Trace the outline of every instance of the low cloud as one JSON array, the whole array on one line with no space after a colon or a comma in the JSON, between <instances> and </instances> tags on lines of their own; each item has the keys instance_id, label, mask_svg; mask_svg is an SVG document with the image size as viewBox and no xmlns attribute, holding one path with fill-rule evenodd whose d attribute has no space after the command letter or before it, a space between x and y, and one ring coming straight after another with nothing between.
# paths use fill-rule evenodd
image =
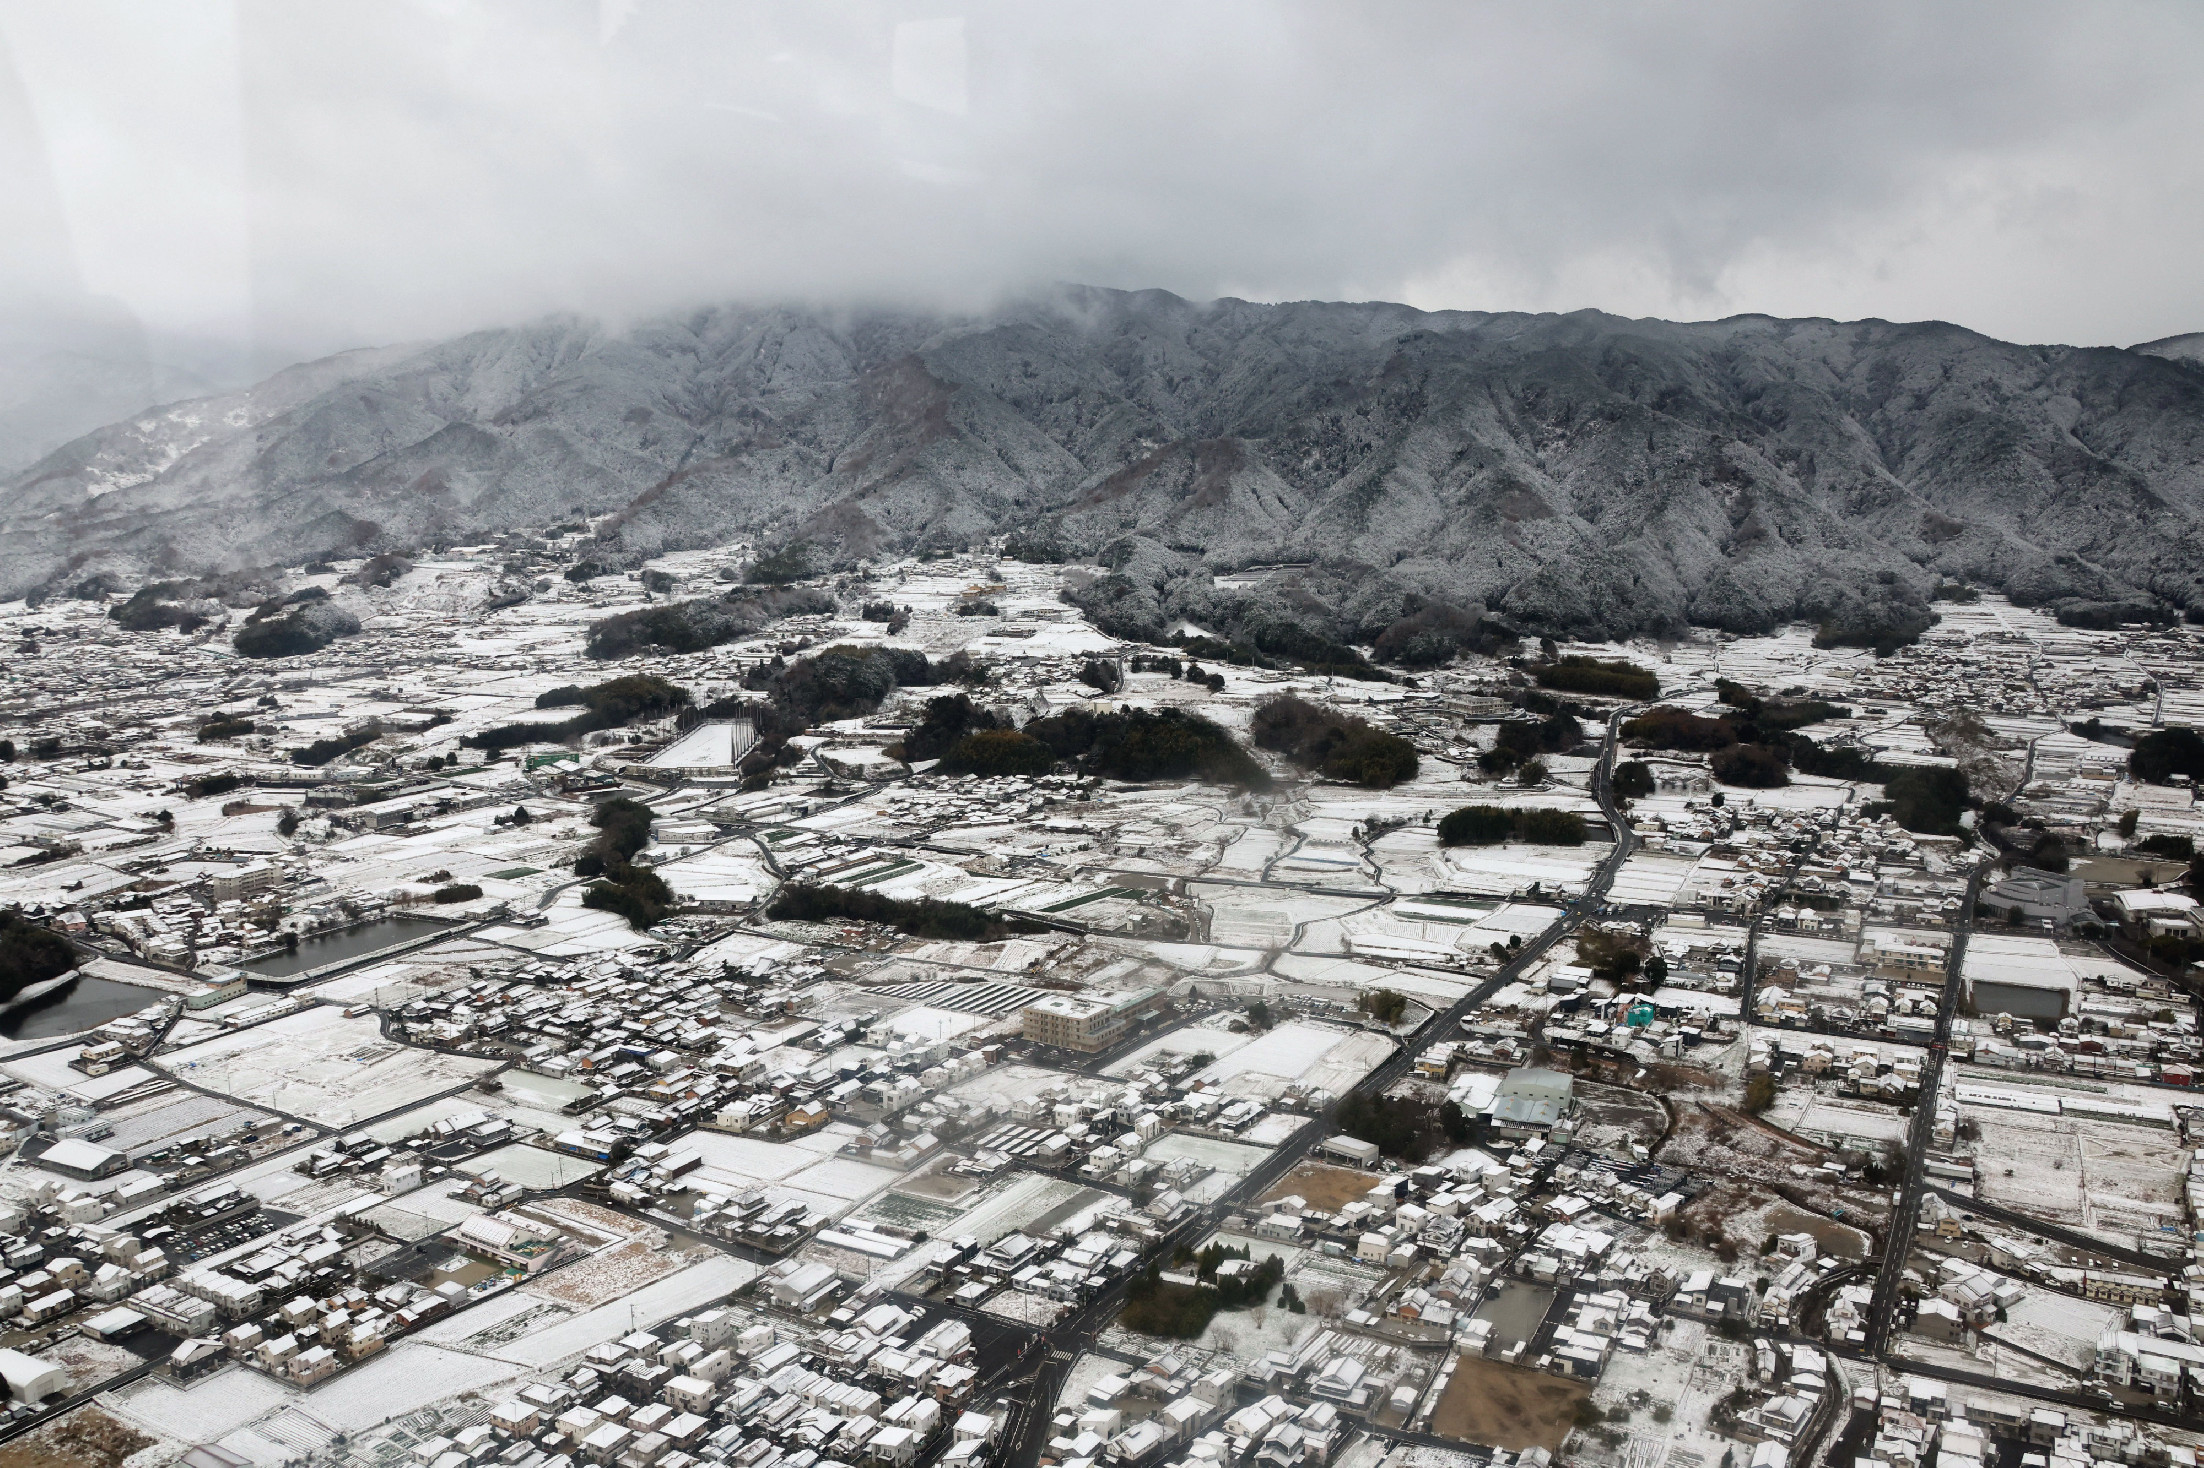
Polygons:
<instances>
[{"instance_id":1,"label":"low cloud","mask_svg":"<svg viewBox=\"0 0 2204 1468\"><path fill-rule=\"evenodd\" d=\"M2188 248L2204 218L2204 94L2192 77L2204 11L2175 6L1392 6L1180 5L904 7L420 1L351 7L256 0L50 6L0 6L0 167L27 223L0 247L0 306L19 316L108 298L159 330L252 343L277 355L440 335L563 309L619 317L720 300L902 301L962 308L1055 280L1261 298L1394 298L1429 307L1945 318L2018 340L2123 343L2204 327L2204 298Z\"/></svg>"}]
</instances>

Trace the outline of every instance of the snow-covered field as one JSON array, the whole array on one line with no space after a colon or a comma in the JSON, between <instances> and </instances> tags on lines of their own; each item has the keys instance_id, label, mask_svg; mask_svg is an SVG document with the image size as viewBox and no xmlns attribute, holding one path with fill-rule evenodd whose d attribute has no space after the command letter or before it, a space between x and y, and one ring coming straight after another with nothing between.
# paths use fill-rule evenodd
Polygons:
<instances>
[{"instance_id":1,"label":"snow-covered field","mask_svg":"<svg viewBox=\"0 0 2204 1468\"><path fill-rule=\"evenodd\" d=\"M342 1129L468 1083L493 1066L493 1062L426 1051L384 1039L373 1016L348 1019L335 1007L316 1007L165 1055L153 1063L182 1080L278 1112Z\"/></svg>"}]
</instances>

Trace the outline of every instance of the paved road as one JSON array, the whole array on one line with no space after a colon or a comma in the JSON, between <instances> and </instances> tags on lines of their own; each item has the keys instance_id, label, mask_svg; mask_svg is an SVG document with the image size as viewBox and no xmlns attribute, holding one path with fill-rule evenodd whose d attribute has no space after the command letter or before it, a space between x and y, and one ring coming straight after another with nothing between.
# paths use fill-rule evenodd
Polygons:
<instances>
[{"instance_id":1,"label":"paved road","mask_svg":"<svg viewBox=\"0 0 2204 1468\"><path fill-rule=\"evenodd\" d=\"M2117 1260L2152 1273L2162 1274L2177 1273L2182 1260L2159 1257L2098 1239L2088 1234L1934 1184L1926 1184L1926 1191L1935 1194L1960 1211L1978 1214L2086 1252Z\"/></svg>"},{"instance_id":2,"label":"paved road","mask_svg":"<svg viewBox=\"0 0 2204 1468\"><path fill-rule=\"evenodd\" d=\"M1581 895L1568 904L1554 923L1491 977L1401 1040L1393 1056L1354 1087L1348 1095L1378 1094L1402 1078L1425 1048L1457 1032L1462 1020L1520 975L1599 907L1635 843L1613 797L1610 780L1621 713L1610 718L1600 760L1594 769L1592 791L1615 834L1615 845ZM1073 1362L1082 1351L1092 1349L1101 1331L1115 1315L1132 1281L1121 1281L1041 1334L1030 1355L1036 1359L1031 1376L1020 1381L1011 1395L1013 1419L1002 1441L1004 1468L1035 1468L1046 1442L1054 1406ZM1227 1194L1183 1220L1151 1251L1164 1253L1209 1231L1226 1214L1260 1195L1308 1156L1333 1129L1337 1103L1329 1112L1310 1121ZM1437 1444L1440 1440L1419 1434L1387 1433L1404 1442Z\"/></svg>"},{"instance_id":3,"label":"paved road","mask_svg":"<svg viewBox=\"0 0 2204 1468\"><path fill-rule=\"evenodd\" d=\"M1931 1139L1943 1064L1947 1053L1950 1030L1962 984L1961 973L1983 871L1980 866L1971 874L1955 929L1932 1042L1926 1055L1916 1104L1906 1143L1906 1167L1886 1237L1883 1258L1867 1320L1868 1353L1880 1358L1887 1346L1898 1296L1899 1281L1914 1240L1921 1204L1926 1192L1924 1167Z\"/></svg>"}]
</instances>

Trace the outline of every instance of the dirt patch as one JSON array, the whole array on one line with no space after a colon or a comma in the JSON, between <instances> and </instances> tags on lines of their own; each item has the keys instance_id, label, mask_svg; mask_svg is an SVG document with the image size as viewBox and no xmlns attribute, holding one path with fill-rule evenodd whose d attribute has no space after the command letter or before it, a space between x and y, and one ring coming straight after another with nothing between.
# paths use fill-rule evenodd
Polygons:
<instances>
[{"instance_id":1,"label":"dirt patch","mask_svg":"<svg viewBox=\"0 0 2204 1468\"><path fill-rule=\"evenodd\" d=\"M639 1241L629 1241L555 1269L531 1286L531 1293L588 1309L615 1300L649 1283L673 1273L692 1261L678 1253L657 1250Z\"/></svg>"},{"instance_id":2,"label":"dirt patch","mask_svg":"<svg viewBox=\"0 0 2204 1468\"><path fill-rule=\"evenodd\" d=\"M1645 1064L1634 1057L1622 1057L1606 1050L1586 1050L1551 1052L1546 1063L1588 1081L1600 1082L1636 1092L1656 1092L1673 1097L1679 1091L1719 1093L1732 1083L1718 1070L1664 1060Z\"/></svg>"},{"instance_id":3,"label":"dirt patch","mask_svg":"<svg viewBox=\"0 0 2204 1468\"><path fill-rule=\"evenodd\" d=\"M1864 1181L1839 1182L1818 1168L1830 1155L1826 1149L1792 1139L1773 1127L1762 1126L1726 1109L1679 1102L1676 1127L1658 1153L1660 1162L1719 1180L1719 1185L1689 1204L1687 1224L1704 1219L1717 1234L1732 1212L1740 1212L1783 1198L1811 1213L1835 1217L1841 1208L1844 1221L1875 1232L1887 1222L1887 1193ZM1735 1242L1757 1248L1761 1237L1737 1235ZM1817 1169L1803 1178L1791 1172L1797 1164Z\"/></svg>"},{"instance_id":4,"label":"dirt patch","mask_svg":"<svg viewBox=\"0 0 2204 1468\"><path fill-rule=\"evenodd\" d=\"M962 1199L975 1192L981 1185L980 1180L956 1175L947 1171L945 1164L934 1164L917 1174L907 1177L895 1186L893 1191L928 1200L947 1202Z\"/></svg>"},{"instance_id":5,"label":"dirt patch","mask_svg":"<svg viewBox=\"0 0 2204 1468\"><path fill-rule=\"evenodd\" d=\"M1589 1387L1540 1372L1474 1357L1463 1357L1432 1417L1431 1431L1440 1436L1517 1451L1536 1446L1558 1453L1573 1425L1578 1406L1589 1398Z\"/></svg>"},{"instance_id":6,"label":"dirt patch","mask_svg":"<svg viewBox=\"0 0 2204 1468\"><path fill-rule=\"evenodd\" d=\"M1667 1128L1667 1115L1658 1099L1642 1092L1580 1080L1573 1090L1581 1112L1576 1140L1582 1145L1607 1148L1620 1148L1632 1144L1652 1146L1661 1140Z\"/></svg>"},{"instance_id":7,"label":"dirt patch","mask_svg":"<svg viewBox=\"0 0 2204 1468\"><path fill-rule=\"evenodd\" d=\"M664 1230L652 1224L578 1198L554 1196L538 1200L514 1210L524 1217L531 1216L559 1227L586 1245L620 1239L638 1240L652 1245L663 1243L668 1237Z\"/></svg>"},{"instance_id":8,"label":"dirt patch","mask_svg":"<svg viewBox=\"0 0 2204 1468\"><path fill-rule=\"evenodd\" d=\"M1349 1203L1363 1199L1382 1179L1379 1175L1354 1169L1305 1162L1298 1165L1264 1195L1261 1202L1294 1195L1303 1197L1311 1209L1334 1212Z\"/></svg>"},{"instance_id":9,"label":"dirt patch","mask_svg":"<svg viewBox=\"0 0 2204 1468\"><path fill-rule=\"evenodd\" d=\"M156 1442L89 1404L20 1439L0 1447L0 1468L117 1468L125 1459Z\"/></svg>"},{"instance_id":10,"label":"dirt patch","mask_svg":"<svg viewBox=\"0 0 2204 1468\"><path fill-rule=\"evenodd\" d=\"M1871 1240L1863 1231L1783 1203L1769 1208L1763 1218L1768 1231L1780 1234L1806 1233L1814 1238L1817 1249L1824 1255L1853 1260L1864 1260L1871 1250Z\"/></svg>"}]
</instances>

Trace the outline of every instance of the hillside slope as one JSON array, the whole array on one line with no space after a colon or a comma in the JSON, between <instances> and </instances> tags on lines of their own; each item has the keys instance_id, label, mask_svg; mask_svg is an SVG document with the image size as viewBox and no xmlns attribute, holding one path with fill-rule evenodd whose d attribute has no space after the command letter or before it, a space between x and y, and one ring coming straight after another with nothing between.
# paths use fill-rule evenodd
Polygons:
<instances>
[{"instance_id":1,"label":"hillside slope","mask_svg":"<svg viewBox=\"0 0 2204 1468\"><path fill-rule=\"evenodd\" d=\"M71 442L13 480L0 500L0 595L67 583L97 569L148 576L434 544L585 511L605 514L603 559L620 561L743 535L812 541L823 563L1004 533L1120 567L1111 611L1134 624L1202 609L1210 571L1272 560L1318 562L1273 610L1362 636L1425 600L1498 613L1535 630L1623 633L1693 622L1753 630L1790 617L1913 617L1940 579L1967 578L2030 601L2159 599L2204 611L2204 370L2153 351L2016 346L1946 325L1745 318L1682 324L1599 315L1424 313L1393 305L1190 303L1170 295L1072 288L979 318L720 307L613 332L574 318L301 365L245 393L158 409Z\"/></svg>"}]
</instances>

